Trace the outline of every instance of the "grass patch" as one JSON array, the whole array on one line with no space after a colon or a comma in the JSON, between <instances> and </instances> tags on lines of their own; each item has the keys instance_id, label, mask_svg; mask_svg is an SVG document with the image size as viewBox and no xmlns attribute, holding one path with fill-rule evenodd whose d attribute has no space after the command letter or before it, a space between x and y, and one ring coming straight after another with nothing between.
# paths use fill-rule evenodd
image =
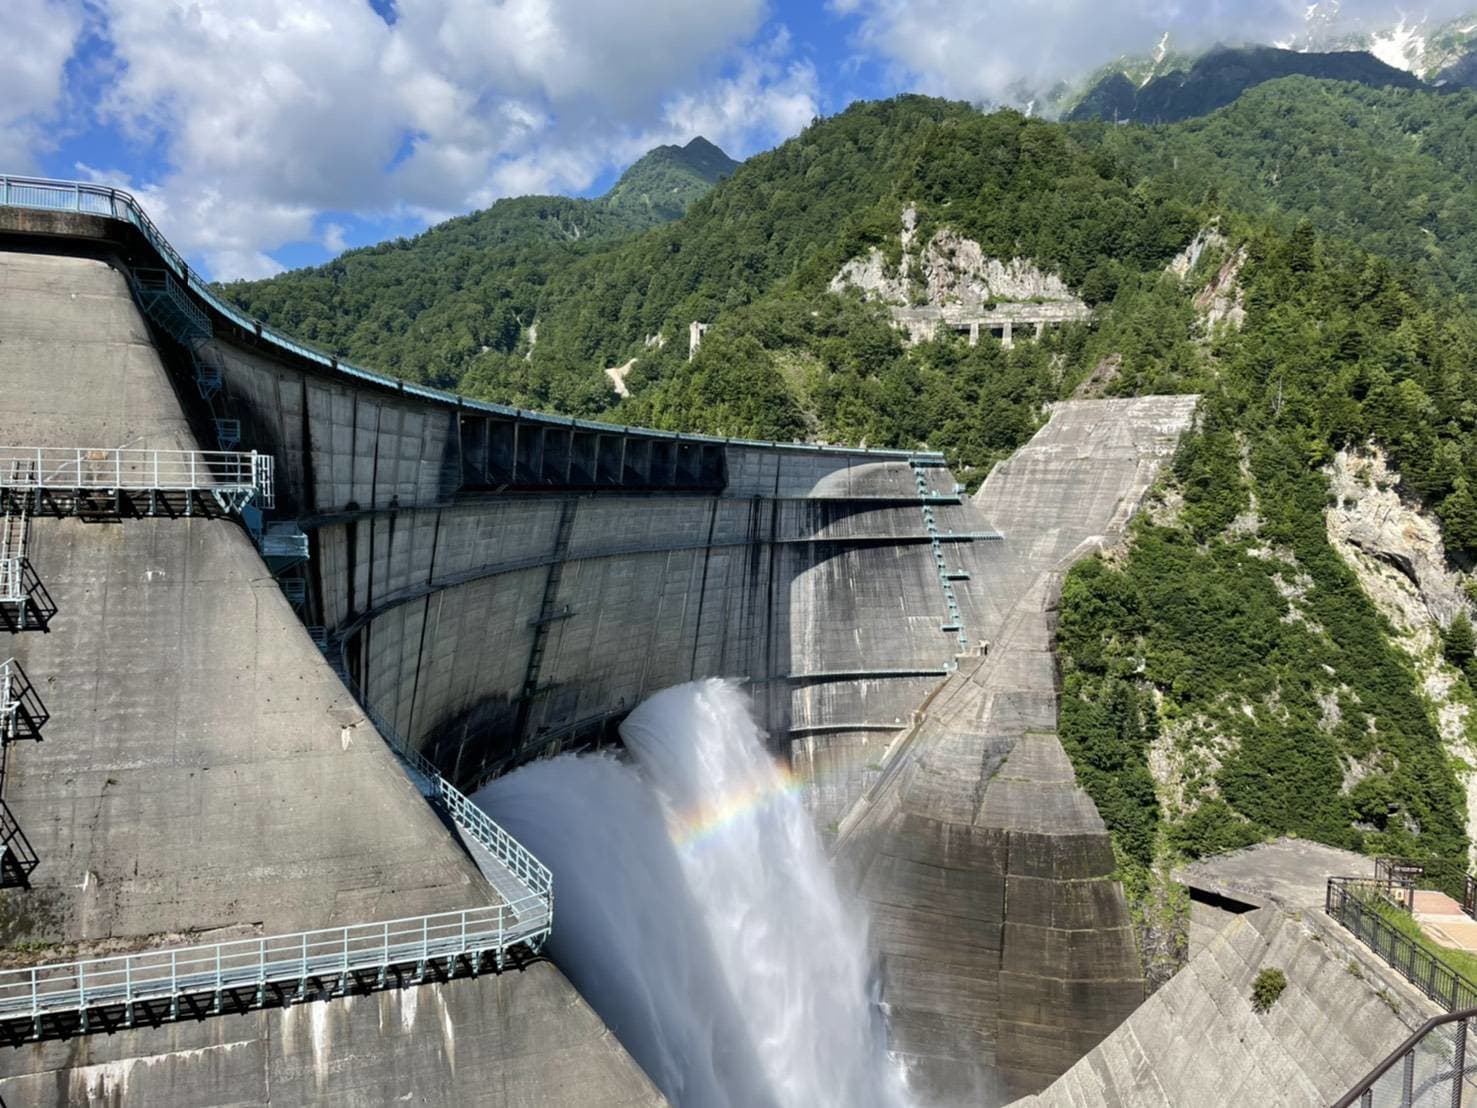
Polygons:
<instances>
[{"instance_id":1,"label":"grass patch","mask_svg":"<svg viewBox=\"0 0 1477 1108\"><path fill-rule=\"evenodd\" d=\"M1287 980L1282 970L1275 968L1264 968L1257 975L1252 984L1252 1005L1255 1011L1264 1014L1268 1012L1282 994L1287 985Z\"/></svg>"},{"instance_id":2,"label":"grass patch","mask_svg":"<svg viewBox=\"0 0 1477 1108\"><path fill-rule=\"evenodd\" d=\"M1477 955L1440 944L1425 933L1418 922L1408 913L1380 897L1375 900L1375 907L1382 918L1428 953L1457 973L1477 984Z\"/></svg>"}]
</instances>

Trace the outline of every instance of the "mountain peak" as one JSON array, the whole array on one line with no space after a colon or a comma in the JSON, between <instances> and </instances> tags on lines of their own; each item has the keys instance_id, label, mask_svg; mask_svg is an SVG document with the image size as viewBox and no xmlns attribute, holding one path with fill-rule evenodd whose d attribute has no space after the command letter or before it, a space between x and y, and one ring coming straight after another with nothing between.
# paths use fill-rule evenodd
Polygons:
<instances>
[{"instance_id":1,"label":"mountain peak","mask_svg":"<svg viewBox=\"0 0 1477 1108\"><path fill-rule=\"evenodd\" d=\"M730 175L740 164L703 136L695 136L684 147L673 144L659 146L649 151L628 168L602 199L613 208L646 208L673 218L681 217L688 205L704 194L721 179Z\"/></svg>"}]
</instances>

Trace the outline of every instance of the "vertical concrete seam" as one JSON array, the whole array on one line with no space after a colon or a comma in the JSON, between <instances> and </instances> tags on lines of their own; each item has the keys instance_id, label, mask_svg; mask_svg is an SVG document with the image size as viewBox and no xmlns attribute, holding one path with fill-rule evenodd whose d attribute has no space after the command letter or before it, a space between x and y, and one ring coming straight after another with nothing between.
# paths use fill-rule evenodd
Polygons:
<instances>
[{"instance_id":1,"label":"vertical concrete seam","mask_svg":"<svg viewBox=\"0 0 1477 1108\"><path fill-rule=\"evenodd\" d=\"M689 681L696 678L697 657L702 634L706 590L712 547L718 512L718 501L715 496L710 502L710 517L706 543L703 548L703 562L691 660L689 671Z\"/></svg>"}]
</instances>

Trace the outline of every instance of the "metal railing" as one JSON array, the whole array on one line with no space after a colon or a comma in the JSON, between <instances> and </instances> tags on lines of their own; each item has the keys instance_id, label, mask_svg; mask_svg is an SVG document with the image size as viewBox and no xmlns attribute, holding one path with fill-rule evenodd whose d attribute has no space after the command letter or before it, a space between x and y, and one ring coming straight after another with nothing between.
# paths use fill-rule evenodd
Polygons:
<instances>
[{"instance_id":1,"label":"metal railing","mask_svg":"<svg viewBox=\"0 0 1477 1108\"><path fill-rule=\"evenodd\" d=\"M474 399L385 376L353 365L275 331L228 302L190 268L181 254L168 242L134 198L125 191L94 183L0 175L0 206L91 214L130 223L139 229L170 270L193 293L242 330L274 346L315 363L334 374L348 376L428 400L458 406L467 410L535 420L545 423L609 434L633 433L680 442L703 442L734 446L748 446L820 453L830 452L877 459L903 460L911 457L925 459L927 465L944 465L942 453L843 447L812 443L789 443L663 431L556 416Z\"/></svg>"},{"instance_id":2,"label":"metal railing","mask_svg":"<svg viewBox=\"0 0 1477 1108\"><path fill-rule=\"evenodd\" d=\"M5 801L0 798L0 887L19 885L28 886L30 874L40 865L38 857Z\"/></svg>"},{"instance_id":3,"label":"metal railing","mask_svg":"<svg viewBox=\"0 0 1477 1108\"><path fill-rule=\"evenodd\" d=\"M444 777L433 763L405 740L384 716L371 707L357 684L350 680L345 683L361 708L395 753L406 763L423 794L477 840L500 864L546 904L548 924L552 926L553 886L551 871L520 843ZM325 647L332 649L325 634Z\"/></svg>"},{"instance_id":4,"label":"metal railing","mask_svg":"<svg viewBox=\"0 0 1477 1108\"><path fill-rule=\"evenodd\" d=\"M1346 1094L1333 1104L1331 1108L1395 1108L1462 1108L1477 1067L1477 1051L1469 1050L1477 1008L1470 1008L1433 1018L1419 1028Z\"/></svg>"},{"instance_id":5,"label":"metal railing","mask_svg":"<svg viewBox=\"0 0 1477 1108\"><path fill-rule=\"evenodd\" d=\"M0 487L18 491L178 493L210 493L227 509L236 510L252 501L265 508L272 506L272 457L254 452L166 450L135 448L71 448L0 446ZM27 463L22 469L12 463Z\"/></svg>"},{"instance_id":6,"label":"metal railing","mask_svg":"<svg viewBox=\"0 0 1477 1108\"><path fill-rule=\"evenodd\" d=\"M416 980L423 979L432 963L443 963L451 976L459 959L466 959L473 972L484 956L492 955L500 969L510 949L547 933L547 919L542 900L531 896L522 902L273 936L39 965L0 972L0 1021L29 1019L35 1036L41 1036L45 1017L77 1012L85 1032L90 1012L121 1007L124 1022L131 1025L138 1009L166 1002L168 1011L147 1010L150 1018L178 1018L182 1002L208 995L212 1012L222 1012L227 995L250 1007L305 998L315 983L320 997L341 994L372 973L376 987L387 985L390 973L401 967L412 967Z\"/></svg>"},{"instance_id":7,"label":"metal railing","mask_svg":"<svg viewBox=\"0 0 1477 1108\"><path fill-rule=\"evenodd\" d=\"M19 664L11 657L0 663L0 743L12 741L19 737L22 688L22 680Z\"/></svg>"},{"instance_id":8,"label":"metal railing","mask_svg":"<svg viewBox=\"0 0 1477 1108\"><path fill-rule=\"evenodd\" d=\"M42 728L49 718L49 714L18 661L12 657L0 663L0 744L26 739L38 739ZM4 757L0 756L0 767ZM0 780L4 770L0 769Z\"/></svg>"},{"instance_id":9,"label":"metal railing","mask_svg":"<svg viewBox=\"0 0 1477 1108\"><path fill-rule=\"evenodd\" d=\"M29 1019L33 1037L43 1036L45 1018L75 1013L81 1031L89 1030L89 1012L117 1008L128 1026L142 1010L152 1019L178 1018L183 1002L208 995L210 1012L221 1013L226 995L247 1007L343 993L369 972L380 987L397 967L414 967L414 981L423 979L429 964L440 962L451 976L462 958L473 973L482 957L490 955L501 969L510 951L519 945L536 954L551 931L553 915L552 874L538 859L436 771L434 765L407 745L377 713L365 712L410 769L421 791L491 855L525 892L487 907L265 937L47 964L0 972L0 1022ZM0 800L0 842L5 844L4 860L26 876L37 864L23 835Z\"/></svg>"},{"instance_id":10,"label":"metal railing","mask_svg":"<svg viewBox=\"0 0 1477 1108\"><path fill-rule=\"evenodd\" d=\"M1409 911L1413 906L1416 881L1425 874L1425 865L1420 862L1388 856L1378 856L1375 860L1375 880L1380 886L1385 896L1393 903Z\"/></svg>"},{"instance_id":11,"label":"metal railing","mask_svg":"<svg viewBox=\"0 0 1477 1108\"><path fill-rule=\"evenodd\" d=\"M0 558L0 603L24 605L28 600L28 591L25 586L25 559L18 557Z\"/></svg>"},{"instance_id":12,"label":"metal railing","mask_svg":"<svg viewBox=\"0 0 1477 1108\"><path fill-rule=\"evenodd\" d=\"M1399 908L1383 896L1383 884L1366 878L1329 877L1327 885L1325 907L1328 915L1351 932L1425 995L1449 1011L1477 1007L1477 984L1455 971L1390 923L1379 911L1381 903Z\"/></svg>"}]
</instances>

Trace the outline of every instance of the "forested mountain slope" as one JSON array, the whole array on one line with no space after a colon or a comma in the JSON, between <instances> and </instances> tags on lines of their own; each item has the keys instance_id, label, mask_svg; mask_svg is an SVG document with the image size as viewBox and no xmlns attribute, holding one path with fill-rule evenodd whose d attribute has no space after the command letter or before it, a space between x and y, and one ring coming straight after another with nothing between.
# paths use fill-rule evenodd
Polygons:
<instances>
[{"instance_id":1,"label":"forested mountain slope","mask_svg":"<svg viewBox=\"0 0 1477 1108\"><path fill-rule=\"evenodd\" d=\"M1184 196L1217 196L1237 208L1280 218L1284 228L1305 217L1319 230L1354 242L1395 261L1413 265L1444 288L1477 294L1477 95L1467 91L1415 91L1367 88L1297 77L1260 85L1212 116L1169 127L1100 128L1102 138L1115 155Z\"/></svg>"},{"instance_id":2,"label":"forested mountain slope","mask_svg":"<svg viewBox=\"0 0 1477 1108\"><path fill-rule=\"evenodd\" d=\"M291 334L344 357L411 380L455 386L475 359L488 352L509 352L528 342L540 292L549 275L598 244L675 219L739 164L700 136L683 147L663 146L650 151L630 167L604 197L594 200L539 195L501 200L484 210L443 223L418 236L347 252L326 265L294 271L267 280L226 284L221 292L253 315Z\"/></svg>"}]
</instances>

